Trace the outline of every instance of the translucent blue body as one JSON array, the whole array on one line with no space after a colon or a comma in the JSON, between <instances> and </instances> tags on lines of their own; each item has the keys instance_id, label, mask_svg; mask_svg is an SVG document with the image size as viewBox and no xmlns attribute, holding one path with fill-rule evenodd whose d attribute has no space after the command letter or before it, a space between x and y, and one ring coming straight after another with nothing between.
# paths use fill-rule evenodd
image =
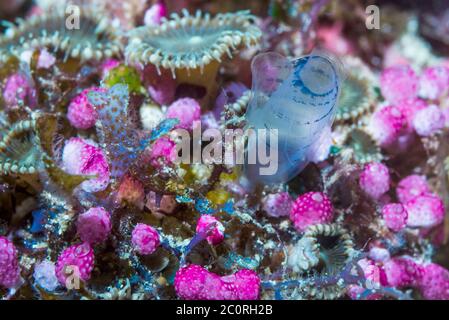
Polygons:
<instances>
[{"instance_id":1,"label":"translucent blue body","mask_svg":"<svg viewBox=\"0 0 449 320\"><path fill-rule=\"evenodd\" d=\"M288 181L298 174L308 163L312 152L318 149L316 144L320 142L321 135L331 126L335 115L340 88L341 81L339 65L325 55L313 54L291 61L276 53L263 53L254 58L252 65L253 84L252 89L254 95L248 106L246 116L248 128L276 130L278 139L278 171L272 175L260 175L261 163L245 164L245 172L248 180L264 183L280 183ZM248 149L246 153L255 151Z\"/></svg>"}]
</instances>

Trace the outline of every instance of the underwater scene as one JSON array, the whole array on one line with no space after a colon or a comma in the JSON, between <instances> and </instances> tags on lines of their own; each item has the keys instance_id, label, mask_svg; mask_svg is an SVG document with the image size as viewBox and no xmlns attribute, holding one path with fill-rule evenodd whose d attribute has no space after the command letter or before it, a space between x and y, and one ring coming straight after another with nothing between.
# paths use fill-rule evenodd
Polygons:
<instances>
[{"instance_id":1,"label":"underwater scene","mask_svg":"<svg viewBox=\"0 0 449 320\"><path fill-rule=\"evenodd\" d=\"M0 0L0 300L449 300L449 1L363 0Z\"/></svg>"}]
</instances>

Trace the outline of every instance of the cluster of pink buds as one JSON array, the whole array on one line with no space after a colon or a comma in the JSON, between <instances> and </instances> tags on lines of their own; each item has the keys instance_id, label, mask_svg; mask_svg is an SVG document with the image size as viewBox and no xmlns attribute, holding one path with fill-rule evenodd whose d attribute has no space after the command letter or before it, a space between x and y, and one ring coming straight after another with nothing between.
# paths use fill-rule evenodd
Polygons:
<instances>
[{"instance_id":1,"label":"cluster of pink buds","mask_svg":"<svg viewBox=\"0 0 449 320\"><path fill-rule=\"evenodd\" d=\"M193 128L195 122L200 120L201 112L201 108L199 104L195 99L187 98L181 98L172 103L168 108L166 114L166 118L174 118L179 120L179 122L175 128L180 128L190 130Z\"/></svg>"},{"instance_id":2,"label":"cluster of pink buds","mask_svg":"<svg viewBox=\"0 0 449 320\"><path fill-rule=\"evenodd\" d=\"M196 231L198 233L203 233L207 235L206 239L210 245L218 245L223 241L224 237L224 233L225 229L222 223L218 219L211 215L203 214L199 219L197 224Z\"/></svg>"},{"instance_id":3,"label":"cluster of pink buds","mask_svg":"<svg viewBox=\"0 0 449 320\"><path fill-rule=\"evenodd\" d=\"M375 292L382 287L389 287L401 289L404 288L413 288L418 289L423 298L431 300L444 300L449 299L449 270L446 269L434 263L426 263L422 264L415 261L410 257L405 256L401 257L389 258L383 261L375 261L368 259L361 259L358 263L364 273L365 279L367 280L363 287L352 285L348 288L348 294L352 299L356 299L360 298L360 294L364 293L366 289L373 289L373 293L369 293L363 298L370 299L380 299L383 295L381 291Z\"/></svg>"},{"instance_id":4,"label":"cluster of pink buds","mask_svg":"<svg viewBox=\"0 0 449 320\"><path fill-rule=\"evenodd\" d=\"M156 140L153 144L150 151L150 162L152 166L158 168L165 164L169 164L173 163L176 159L177 154L176 153L176 143L169 138L165 136Z\"/></svg>"},{"instance_id":5,"label":"cluster of pink buds","mask_svg":"<svg viewBox=\"0 0 449 320\"><path fill-rule=\"evenodd\" d=\"M370 255L376 258L372 260L368 259L362 259L358 263L362 270L367 281L363 287L352 285L348 288L348 295L353 299L359 299L361 293L366 293L365 289L373 289L373 293L367 292L368 296L363 297L367 299L377 299L382 298L383 292L374 290L383 287L387 287L400 289L407 288L418 289L424 299L449 299L449 271L441 266L434 263L420 263L408 256L390 257L388 251L380 247L373 247L370 251Z\"/></svg>"},{"instance_id":6,"label":"cluster of pink buds","mask_svg":"<svg viewBox=\"0 0 449 320\"><path fill-rule=\"evenodd\" d=\"M387 227L393 231L397 232L401 230L406 227L408 218L408 213L403 204L397 203L392 203L385 205L382 209L382 215Z\"/></svg>"},{"instance_id":7,"label":"cluster of pink buds","mask_svg":"<svg viewBox=\"0 0 449 320\"><path fill-rule=\"evenodd\" d=\"M413 98L408 100L402 101L400 105L396 106L395 107L400 110L401 114L405 117L406 122L405 123L405 133L409 133L413 131L415 129L414 126L414 120L416 117L417 113L423 110L427 109L428 105L425 101L419 98Z\"/></svg>"},{"instance_id":8,"label":"cluster of pink buds","mask_svg":"<svg viewBox=\"0 0 449 320\"><path fill-rule=\"evenodd\" d=\"M445 300L449 299L449 271L438 264L432 263L419 264L409 257L400 257L398 258L394 258L384 263L382 267L385 272L387 279L387 285L391 287L402 288L415 288L419 290L423 298L431 300Z\"/></svg>"},{"instance_id":9,"label":"cluster of pink buds","mask_svg":"<svg viewBox=\"0 0 449 320\"><path fill-rule=\"evenodd\" d=\"M387 285L387 281L385 273L383 269L377 264L373 261L369 259L363 259L358 262L359 267L363 270L363 272L365 279L364 287L356 285L351 285L348 289L348 294L351 299L358 299L361 294L367 289L376 289L382 286ZM365 299L372 300L378 300L383 296L380 294L374 293L368 295Z\"/></svg>"},{"instance_id":10,"label":"cluster of pink buds","mask_svg":"<svg viewBox=\"0 0 449 320\"><path fill-rule=\"evenodd\" d=\"M69 247L62 252L58 258L56 265L56 275L59 281L63 286L67 286L68 282L76 277L83 281L87 281L90 279L91 273L94 267L94 253L92 247L87 243L83 243L81 244L73 245Z\"/></svg>"},{"instance_id":11,"label":"cluster of pink buds","mask_svg":"<svg viewBox=\"0 0 449 320\"><path fill-rule=\"evenodd\" d=\"M290 218L293 222L295 227L298 231L303 232L310 226L323 223L330 223L333 219L333 207L331 202L327 195L321 192L308 192L298 197L293 204L290 214Z\"/></svg>"},{"instance_id":12,"label":"cluster of pink buds","mask_svg":"<svg viewBox=\"0 0 449 320\"><path fill-rule=\"evenodd\" d=\"M438 106L434 105L430 105L424 109L418 111L413 119L413 127L418 135L423 136L430 136L435 132L441 129L445 126L445 117L443 113Z\"/></svg>"},{"instance_id":13,"label":"cluster of pink buds","mask_svg":"<svg viewBox=\"0 0 449 320\"><path fill-rule=\"evenodd\" d=\"M424 227L426 228L435 226L439 224L443 221L445 210L443 200L437 195L432 193L424 177L416 175L410 175L401 180L398 185L396 191L398 199L404 206L408 214L407 225L410 227Z\"/></svg>"},{"instance_id":14,"label":"cluster of pink buds","mask_svg":"<svg viewBox=\"0 0 449 320\"><path fill-rule=\"evenodd\" d=\"M395 257L383 263L383 269L385 272L387 278L387 282L389 286L399 288L415 286L417 285L422 274L422 267L412 259L408 257Z\"/></svg>"},{"instance_id":15,"label":"cluster of pink buds","mask_svg":"<svg viewBox=\"0 0 449 320\"><path fill-rule=\"evenodd\" d=\"M432 300L449 300L449 271L446 269L434 263L431 263L423 266L422 273L418 286L422 295L425 299Z\"/></svg>"},{"instance_id":16,"label":"cluster of pink buds","mask_svg":"<svg viewBox=\"0 0 449 320\"><path fill-rule=\"evenodd\" d=\"M147 255L151 254L156 251L160 244L160 239L157 230L150 226L142 223L138 223L135 227L132 232L132 236L131 240L134 248L139 254L143 255Z\"/></svg>"},{"instance_id":17,"label":"cluster of pink buds","mask_svg":"<svg viewBox=\"0 0 449 320\"><path fill-rule=\"evenodd\" d=\"M67 117L69 121L72 126L78 129L88 129L94 126L96 122L98 116L96 111L94 107L88 100L88 94L93 91L94 92L104 92L106 89L94 87L84 90L72 100L68 107Z\"/></svg>"},{"instance_id":18,"label":"cluster of pink buds","mask_svg":"<svg viewBox=\"0 0 449 320\"><path fill-rule=\"evenodd\" d=\"M291 197L288 192L282 192L278 193L270 194L264 197L263 202L263 209L269 216L274 217L288 216L292 210L293 201Z\"/></svg>"},{"instance_id":19,"label":"cluster of pink buds","mask_svg":"<svg viewBox=\"0 0 449 320\"><path fill-rule=\"evenodd\" d=\"M111 230L111 226L110 215L104 208L100 207L94 207L85 212L78 217L77 224L77 231L82 241L86 242L92 245L103 242L106 240Z\"/></svg>"},{"instance_id":20,"label":"cluster of pink buds","mask_svg":"<svg viewBox=\"0 0 449 320\"><path fill-rule=\"evenodd\" d=\"M380 82L381 90L382 94L387 101L396 105L413 97L417 96L419 85L419 78L411 67L406 65L398 65L400 66L391 67L384 70L383 71L380 78Z\"/></svg>"},{"instance_id":21,"label":"cluster of pink buds","mask_svg":"<svg viewBox=\"0 0 449 320\"><path fill-rule=\"evenodd\" d=\"M174 282L174 287L179 298L187 300L255 300L259 298L260 280L256 272L248 269L241 270L231 275L221 277L213 273L198 265L190 264L179 269L176 274Z\"/></svg>"},{"instance_id":22,"label":"cluster of pink buds","mask_svg":"<svg viewBox=\"0 0 449 320\"><path fill-rule=\"evenodd\" d=\"M93 178L83 182L81 185L82 189L87 192L97 192L106 189L109 183L110 173L108 164L106 158L103 153L102 149L94 145L94 143L80 138L72 138L66 142L62 156L63 169L72 174L94 176Z\"/></svg>"},{"instance_id":23,"label":"cluster of pink buds","mask_svg":"<svg viewBox=\"0 0 449 320\"><path fill-rule=\"evenodd\" d=\"M445 125L446 118L441 108L437 105L442 97L446 97L449 90L449 68L444 66L430 67L424 70L421 76L418 76L409 65L399 65L385 69L382 73L380 81L382 94L391 105L381 108L374 113L367 128L380 145L386 147L393 144L402 135L414 131L421 136L429 136L442 129Z\"/></svg>"},{"instance_id":24,"label":"cluster of pink buds","mask_svg":"<svg viewBox=\"0 0 449 320\"><path fill-rule=\"evenodd\" d=\"M6 80L3 90L3 99L5 103L6 107L10 108L25 105L29 107L34 107L36 100L36 92L26 77L26 76L20 73L16 73L9 76Z\"/></svg>"},{"instance_id":25,"label":"cluster of pink buds","mask_svg":"<svg viewBox=\"0 0 449 320\"><path fill-rule=\"evenodd\" d=\"M401 180L398 184L396 190L397 198L401 203L405 204L417 197L427 194L431 192L428 184L424 176L416 175L409 175Z\"/></svg>"},{"instance_id":26,"label":"cluster of pink buds","mask_svg":"<svg viewBox=\"0 0 449 320\"><path fill-rule=\"evenodd\" d=\"M405 126L406 122L406 118L405 117L399 108L392 106L385 106L374 113L371 118L368 126L368 130L374 139L382 146L388 146L397 140Z\"/></svg>"},{"instance_id":27,"label":"cluster of pink buds","mask_svg":"<svg viewBox=\"0 0 449 320\"><path fill-rule=\"evenodd\" d=\"M445 212L443 200L437 195L431 194L420 196L408 202L405 206L407 210L408 214L408 220L407 224L411 227L431 227L435 226L439 224L443 221Z\"/></svg>"},{"instance_id":28,"label":"cluster of pink buds","mask_svg":"<svg viewBox=\"0 0 449 320\"><path fill-rule=\"evenodd\" d=\"M419 88L419 95L426 99L435 100L443 96L448 93L449 89L449 67L443 65L441 66L435 66L426 68L422 73L420 77Z\"/></svg>"},{"instance_id":29,"label":"cluster of pink buds","mask_svg":"<svg viewBox=\"0 0 449 320\"><path fill-rule=\"evenodd\" d=\"M390 177L388 167L381 163L373 162L366 165L360 175L359 184L362 190L373 199L377 200L389 190L390 186Z\"/></svg>"},{"instance_id":30,"label":"cluster of pink buds","mask_svg":"<svg viewBox=\"0 0 449 320\"><path fill-rule=\"evenodd\" d=\"M20 270L18 262L17 252L16 248L12 242L5 237L0 236L0 287L12 288L17 285L20 279Z\"/></svg>"}]
</instances>

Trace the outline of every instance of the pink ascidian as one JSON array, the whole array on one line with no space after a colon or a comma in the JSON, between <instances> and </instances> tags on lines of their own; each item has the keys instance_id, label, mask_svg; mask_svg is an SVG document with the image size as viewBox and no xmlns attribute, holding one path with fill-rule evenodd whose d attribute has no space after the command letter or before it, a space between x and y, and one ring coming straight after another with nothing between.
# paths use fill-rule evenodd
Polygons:
<instances>
[{"instance_id":1,"label":"pink ascidian","mask_svg":"<svg viewBox=\"0 0 449 320\"><path fill-rule=\"evenodd\" d=\"M413 119L413 127L418 135L423 136L429 136L433 134L442 129L445 125L445 117L443 113L437 105L431 105L426 108L418 111Z\"/></svg>"},{"instance_id":2,"label":"pink ascidian","mask_svg":"<svg viewBox=\"0 0 449 320\"><path fill-rule=\"evenodd\" d=\"M382 215L387 227L393 231L397 232L401 230L406 227L408 215L407 211L403 205L398 203L392 203L385 205L382 209Z\"/></svg>"},{"instance_id":3,"label":"pink ascidian","mask_svg":"<svg viewBox=\"0 0 449 320\"><path fill-rule=\"evenodd\" d=\"M364 276L366 280L365 286L369 289L375 289L381 286L385 286L387 282L385 272L373 261L369 259L363 259L358 262L358 264L363 271ZM364 288L356 285L351 285L348 289L348 294L353 300L358 299L360 294L366 290ZM377 300L382 298L382 295L378 294L371 294L366 297L366 299L371 300Z\"/></svg>"},{"instance_id":4,"label":"pink ascidian","mask_svg":"<svg viewBox=\"0 0 449 320\"><path fill-rule=\"evenodd\" d=\"M13 243L5 237L0 236L0 287L11 288L15 287L18 283L20 279L20 269L17 255L17 251Z\"/></svg>"},{"instance_id":5,"label":"pink ascidian","mask_svg":"<svg viewBox=\"0 0 449 320\"><path fill-rule=\"evenodd\" d=\"M260 280L255 271L246 269L238 271L232 275L220 277L220 276L210 272L198 265L190 264L179 269L176 274L174 282L174 286L177 294L181 299L190 300L255 300L259 298Z\"/></svg>"},{"instance_id":6,"label":"pink ascidian","mask_svg":"<svg viewBox=\"0 0 449 320\"><path fill-rule=\"evenodd\" d=\"M333 219L333 206L327 195L321 192L309 192L298 197L293 204L290 214L290 218L293 222L296 229L301 232L305 231L308 227L312 225L331 222Z\"/></svg>"},{"instance_id":7,"label":"pink ascidian","mask_svg":"<svg viewBox=\"0 0 449 320\"><path fill-rule=\"evenodd\" d=\"M399 107L390 106L386 106L379 110L378 110L373 114L367 127L367 129L374 139L382 146L388 146L397 140L400 135L406 124L406 119Z\"/></svg>"},{"instance_id":8,"label":"pink ascidian","mask_svg":"<svg viewBox=\"0 0 449 320\"><path fill-rule=\"evenodd\" d=\"M416 175L409 175L401 180L398 185L396 189L396 193L399 200L402 204L406 204L413 199L419 196L430 193L431 191L427 182L424 176Z\"/></svg>"},{"instance_id":9,"label":"pink ascidian","mask_svg":"<svg viewBox=\"0 0 449 320\"><path fill-rule=\"evenodd\" d=\"M449 300L449 271L438 264L430 263L430 264L423 266L422 273L418 286L422 295L425 299L434 300Z\"/></svg>"},{"instance_id":10,"label":"pink ascidian","mask_svg":"<svg viewBox=\"0 0 449 320\"><path fill-rule=\"evenodd\" d=\"M281 193L270 194L264 197L263 202L263 208L268 215L272 217L276 217L287 216L289 215L293 204L293 201L288 192L279 192Z\"/></svg>"},{"instance_id":11,"label":"pink ascidian","mask_svg":"<svg viewBox=\"0 0 449 320\"><path fill-rule=\"evenodd\" d=\"M72 138L67 141L63 150L62 159L63 167L69 174L86 175L96 176L86 181L81 184L82 189L87 192L97 192L106 189L109 183L109 167L102 150L91 142L80 138Z\"/></svg>"},{"instance_id":12,"label":"pink ascidian","mask_svg":"<svg viewBox=\"0 0 449 320\"><path fill-rule=\"evenodd\" d=\"M224 237L224 231L225 229L222 223L217 219L211 215L203 214L199 219L196 228L196 233L203 233L207 235L206 239L210 245L218 245L223 241Z\"/></svg>"},{"instance_id":13,"label":"pink ascidian","mask_svg":"<svg viewBox=\"0 0 449 320\"><path fill-rule=\"evenodd\" d=\"M19 73L15 73L7 78L3 90L3 99L7 107L11 108L16 106L20 106L24 105L31 106L33 105L36 98L36 93L34 89L30 85L25 75Z\"/></svg>"},{"instance_id":14,"label":"pink ascidian","mask_svg":"<svg viewBox=\"0 0 449 320\"><path fill-rule=\"evenodd\" d=\"M59 281L62 285L66 286L66 282L69 281L69 277L78 276L80 280L85 281L89 281L91 273L94 267L94 253L92 247L87 243L81 243L83 244L73 245L64 250L59 256L56 265L56 275Z\"/></svg>"},{"instance_id":15,"label":"pink ascidian","mask_svg":"<svg viewBox=\"0 0 449 320\"><path fill-rule=\"evenodd\" d=\"M437 99L446 94L449 88L449 67L445 66L437 66L426 68L423 72L420 77L419 88L419 95L424 98L433 100Z\"/></svg>"},{"instance_id":16,"label":"pink ascidian","mask_svg":"<svg viewBox=\"0 0 449 320\"><path fill-rule=\"evenodd\" d=\"M200 121L201 109L199 104L196 100L189 98L181 98L172 103L167 110L166 114L166 118L174 118L179 120L179 124L175 127L180 128L188 130L192 129L195 121Z\"/></svg>"},{"instance_id":17,"label":"pink ascidian","mask_svg":"<svg viewBox=\"0 0 449 320\"><path fill-rule=\"evenodd\" d=\"M407 225L411 227L424 227L426 228L435 226L439 224L443 221L445 211L444 204L442 200L438 195L430 194L425 194L417 197L408 202L405 206L408 213L408 218Z\"/></svg>"},{"instance_id":18,"label":"pink ascidian","mask_svg":"<svg viewBox=\"0 0 449 320\"><path fill-rule=\"evenodd\" d=\"M386 275L388 286L399 288L404 287L416 286L418 282L421 277L422 273L422 267L417 263L408 257L400 257L398 258L394 258L387 261L383 263L383 269Z\"/></svg>"},{"instance_id":19,"label":"pink ascidian","mask_svg":"<svg viewBox=\"0 0 449 320\"><path fill-rule=\"evenodd\" d=\"M372 162L366 165L365 166L360 176L359 183L362 190L371 197L376 200L378 199L389 190L390 184L390 178L389 171L387 167L381 163Z\"/></svg>"},{"instance_id":20,"label":"pink ascidian","mask_svg":"<svg viewBox=\"0 0 449 320\"><path fill-rule=\"evenodd\" d=\"M380 82L381 90L382 94L389 103L398 104L403 101L417 96L419 81L418 77L410 66L401 65L388 68L384 70L381 75Z\"/></svg>"},{"instance_id":21,"label":"pink ascidian","mask_svg":"<svg viewBox=\"0 0 449 320\"><path fill-rule=\"evenodd\" d=\"M175 161L177 156L176 151L176 143L171 140L167 137L161 137L154 142L151 148L150 153L150 163L155 167L159 167L163 164L170 164Z\"/></svg>"},{"instance_id":22,"label":"pink ascidian","mask_svg":"<svg viewBox=\"0 0 449 320\"><path fill-rule=\"evenodd\" d=\"M417 113L422 110L427 108L427 104L424 100L417 98L413 99L410 99L402 101L401 102L401 103L395 106L404 116L406 121L406 126L407 132L411 132L414 130L413 121Z\"/></svg>"},{"instance_id":23,"label":"pink ascidian","mask_svg":"<svg viewBox=\"0 0 449 320\"><path fill-rule=\"evenodd\" d=\"M110 215L104 208L100 207L94 207L79 216L77 222L77 230L80 237L82 241L86 242L92 245L103 242L106 240L111 230L111 226Z\"/></svg>"},{"instance_id":24,"label":"pink ascidian","mask_svg":"<svg viewBox=\"0 0 449 320\"><path fill-rule=\"evenodd\" d=\"M84 90L72 100L68 107L67 117L71 125L78 129L88 129L94 126L96 122L97 118L97 113L94 107L88 100L88 93L92 91L97 92L104 92L106 89L93 87L93 88L86 89Z\"/></svg>"},{"instance_id":25,"label":"pink ascidian","mask_svg":"<svg viewBox=\"0 0 449 320\"><path fill-rule=\"evenodd\" d=\"M146 255L152 254L157 248L160 244L159 234L158 234L157 230L150 226L142 223L138 223L135 227L132 232L132 236L131 240L134 248L139 254Z\"/></svg>"}]
</instances>

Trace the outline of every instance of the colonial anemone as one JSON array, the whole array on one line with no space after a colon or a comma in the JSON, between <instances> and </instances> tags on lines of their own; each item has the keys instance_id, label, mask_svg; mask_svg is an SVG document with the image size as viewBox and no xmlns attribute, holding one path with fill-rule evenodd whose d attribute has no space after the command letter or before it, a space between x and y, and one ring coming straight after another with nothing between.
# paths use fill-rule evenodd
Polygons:
<instances>
[{"instance_id":1,"label":"colonial anemone","mask_svg":"<svg viewBox=\"0 0 449 320\"><path fill-rule=\"evenodd\" d=\"M358 163L364 164L365 163L382 160L383 158L380 148L369 134L363 130L359 129L354 129L348 133L346 139L343 144L345 148L348 148L352 150L352 155L354 160Z\"/></svg>"},{"instance_id":2,"label":"colonial anemone","mask_svg":"<svg viewBox=\"0 0 449 320\"><path fill-rule=\"evenodd\" d=\"M243 45L250 46L256 44L261 36L261 31L253 23L254 17L246 11L234 13L219 14L211 19L208 13L203 15L199 10L194 17L184 9L182 18L174 12L171 20L164 19L161 25L157 27L141 27L131 31L129 44L126 50L126 55L129 61L144 64L152 63L159 68L171 69L174 75L176 69L192 69L203 68L214 61L221 62L222 57L225 53L232 58L232 52Z\"/></svg>"},{"instance_id":3,"label":"colonial anemone","mask_svg":"<svg viewBox=\"0 0 449 320\"><path fill-rule=\"evenodd\" d=\"M40 151L36 147L37 138L34 131L35 127L35 120L24 120L13 125L9 131L5 134L0 142L0 174L33 174L37 172L37 167L40 163L39 159Z\"/></svg>"},{"instance_id":4,"label":"colonial anemone","mask_svg":"<svg viewBox=\"0 0 449 320\"><path fill-rule=\"evenodd\" d=\"M252 96L251 90L247 90L246 92L233 103L229 104L225 104L224 109L221 113L220 120L222 125L222 129L230 127L236 127L240 126L244 118L244 115L246 111L247 106Z\"/></svg>"},{"instance_id":5,"label":"colonial anemone","mask_svg":"<svg viewBox=\"0 0 449 320\"><path fill-rule=\"evenodd\" d=\"M311 274L309 280L304 281L300 289L302 295L309 297L314 297L320 299L333 299L342 296L345 292L345 284L340 285L333 283L329 284L325 284L320 288L317 287L317 282L313 279L321 277L330 277L337 276L353 258L355 253L354 244L350 235L345 229L336 224L318 224L308 228L301 239L294 246L290 248L289 253L288 265L294 271L304 274Z\"/></svg>"},{"instance_id":6,"label":"colonial anemone","mask_svg":"<svg viewBox=\"0 0 449 320\"><path fill-rule=\"evenodd\" d=\"M373 86L374 76L366 65L359 59L352 57L346 57L342 61L347 71L347 77L343 83L339 100L338 105L335 122L336 126L359 126L364 116L368 115L372 110L376 101L376 94Z\"/></svg>"},{"instance_id":7,"label":"colonial anemone","mask_svg":"<svg viewBox=\"0 0 449 320\"><path fill-rule=\"evenodd\" d=\"M47 47L65 54L65 57L79 58L84 61L94 59L99 60L105 57L110 57L119 54L121 50L118 31L110 21L99 11L86 6L79 8L80 12L73 11L73 22L70 16L66 15L65 8L58 8L53 11L40 15L36 15L26 20L21 19L17 19L15 25L12 24L6 32L4 36L0 37L0 60L5 60L10 54L20 55L24 50L38 48ZM73 28L68 28L66 23L73 23Z\"/></svg>"}]
</instances>

